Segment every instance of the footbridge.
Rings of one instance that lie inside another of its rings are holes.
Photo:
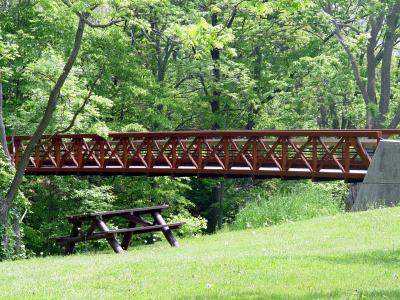
[[[112,133],[106,138],[91,134],[69,134],[53,136],[43,136],[31,156],[26,171],[26,175],[104,175],[187,176],[214,177],[218,176],[231,177],[278,178],[292,179],[309,178],[316,180],[332,180],[363,181],[375,151],[381,139],[388,136],[400,134],[399,130],[265,130],[263,131],[191,131]],[[15,136],[8,138],[10,150],[17,166],[31,136]]]

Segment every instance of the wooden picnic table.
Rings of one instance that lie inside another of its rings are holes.
[[[161,205],[159,206],[100,212],[78,215],[69,217],[68,220],[72,225],[72,229],[69,236],[52,237],[56,242],[65,246],[65,255],[71,255],[77,242],[102,239],[106,239],[116,253],[122,253],[128,249],[131,239],[134,234],[140,234],[152,232],[161,231],[172,247],[180,246],[172,233],[172,230],[180,228],[185,222],[177,223],[167,224],[161,214],[162,210],[168,208],[168,205]],[[127,228],[112,229],[110,230],[106,223],[115,218],[122,218],[128,221]],[[153,221],[151,222],[143,218],[143,215],[151,216]],[[117,235],[124,235],[120,244],[116,238]],[[85,230],[83,225],[88,225]]]

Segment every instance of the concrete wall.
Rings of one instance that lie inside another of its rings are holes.
[[[392,206],[398,204],[400,201],[400,141],[386,140],[382,140],[379,144],[377,148],[372,161],[370,165],[366,176],[361,186],[356,199],[352,208],[353,211],[364,210],[380,206]]]

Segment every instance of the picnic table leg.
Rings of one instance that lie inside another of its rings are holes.
[[[116,237],[109,237],[111,238],[107,238],[107,240],[110,245],[116,253],[123,253],[124,251],[118,242],[115,238]],[[97,220],[98,227],[104,232],[108,232],[109,230],[109,229],[103,220]]]
[[[71,231],[70,237],[74,237],[78,236],[81,230],[81,228],[82,222],[77,222],[73,224],[73,227]],[[68,242],[65,246],[65,255],[68,255],[72,254],[75,246],[75,242]]]
[[[172,232],[169,227],[163,227],[162,230],[163,233],[166,239],[167,239],[171,246],[175,247],[179,247],[179,244],[172,233]],[[152,215],[157,225],[166,225],[166,223],[159,211],[156,211],[152,213]]]
[[[121,243],[122,248],[125,250],[127,250],[129,246],[129,244],[133,235],[133,232],[126,232],[123,237],[123,239]],[[128,228],[134,228],[136,227],[136,223],[131,221],[129,221]]]

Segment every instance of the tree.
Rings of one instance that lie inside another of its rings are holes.
[[[366,113],[366,128],[381,128],[385,127],[396,128],[400,121],[400,107],[395,107],[395,113],[389,114],[393,93],[391,88],[393,57],[394,48],[400,40],[398,32],[399,25],[400,1],[328,1],[322,1],[321,6],[323,10],[329,17],[334,35],[344,50],[348,57],[355,80],[365,103]],[[364,60],[366,60],[366,80],[363,73]]]
[[[46,130],[50,122],[59,101],[61,90],[65,83],[78,56],[83,36],[84,30],[86,25],[96,28],[104,28],[120,22],[120,20],[112,20],[106,24],[101,24],[97,23],[90,18],[90,12],[98,7],[98,4],[91,4],[94,6],[89,7],[79,2],[72,4],[67,0],[63,1],[78,17],[78,23],[74,38],[73,45],[62,71],[55,82],[50,92],[46,108],[39,124],[32,135],[31,139],[24,150],[19,164],[15,169],[15,173],[6,193],[4,198],[0,199],[0,226],[5,230],[8,226],[9,213],[22,181],[26,166],[28,165],[30,155]],[[8,239],[6,232],[3,231],[2,242],[3,248],[7,248]],[[0,133],[0,140],[5,141],[5,132],[3,129]],[[7,146],[4,142],[2,144],[4,153],[8,153]],[[82,6],[86,7],[80,11],[75,8]],[[5,128],[4,123],[1,123],[0,128]]]
[[[348,3],[343,0],[319,1],[281,0],[277,1],[245,0],[145,1],[141,0],[103,1],[39,1],[5,1],[0,12],[0,65],[2,94],[0,112],[0,145],[5,150],[13,145],[5,140],[6,134],[32,134],[43,119],[43,112],[52,99],[58,101],[44,132],[93,133],[107,135],[109,131],[219,129],[360,128],[369,122],[370,126],[388,126],[396,117],[400,88],[390,83],[400,79],[399,59],[396,55],[397,37],[391,49],[391,28],[395,22],[395,2],[361,1]],[[56,225],[65,215],[55,208],[49,214],[47,208],[68,207],[65,213],[73,214],[85,211],[85,205],[91,209],[119,209],[134,205],[153,205],[165,199],[176,208],[170,212],[208,216],[211,230],[234,218],[239,206],[252,199],[241,196],[261,182],[249,180],[220,180],[157,178],[104,178],[100,177],[70,178],[26,177],[19,188],[30,202],[24,200],[21,193],[13,200],[8,219],[10,236],[15,224],[20,224],[31,251],[38,252],[41,246],[48,252],[56,251],[45,238],[57,230]],[[76,21],[83,18],[85,29],[78,55],[58,92],[54,90],[77,34]],[[8,173],[0,172],[0,191],[8,190],[15,172],[6,153],[1,153],[0,167]],[[28,211],[23,223],[13,221],[21,219],[27,207]],[[357,72],[353,70],[349,53],[354,59]],[[377,33],[374,43],[371,37],[372,27]],[[97,196],[85,202],[91,192]],[[365,113],[373,121],[364,122]],[[389,80],[382,80],[382,74],[389,75]],[[74,207],[66,205],[67,201],[74,201]],[[369,98],[363,98],[362,86]],[[226,185],[222,202],[222,185]],[[57,199],[56,193],[61,193],[63,199]],[[362,84],[355,80],[358,73]],[[69,189],[79,196],[69,195]]]

